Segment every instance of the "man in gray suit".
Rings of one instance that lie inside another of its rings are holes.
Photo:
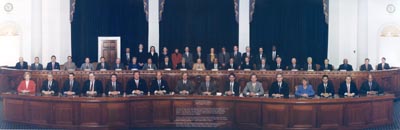
[[[76,65],[75,64],[72,60],[72,57],[70,56],[67,57],[67,62],[64,63],[64,70],[75,70],[76,69]]]
[[[195,90],[194,84],[186,78],[188,78],[188,74],[189,73],[185,72],[183,73],[182,74],[182,80],[180,80],[178,81],[176,86],[175,88],[175,92],[179,94],[185,95],[192,94]]]
[[[150,58],[148,58],[147,63],[144,64],[143,69],[144,70],[157,70],[157,66],[156,65],[152,63],[152,59]]]
[[[211,78],[210,75],[206,75],[205,80],[205,81],[201,83],[198,89],[198,93],[202,95],[215,95],[217,90],[216,85],[214,82],[211,82]]]
[[[43,65],[39,63],[39,57],[35,57],[35,59],[33,60],[35,60],[33,64],[32,62],[30,69],[33,70],[43,70]]]
[[[250,96],[260,96],[264,94],[264,89],[263,91],[262,83],[257,81],[257,75],[253,74],[251,76],[251,81],[247,83],[243,91],[244,94]]]
[[[193,57],[192,53],[189,52],[189,48],[187,45],[184,50],[185,50],[185,51],[182,56],[182,59],[183,57],[186,61],[186,63],[187,63],[191,66],[193,66]]]
[[[226,52],[226,48],[224,47],[222,47],[221,51],[218,56],[219,62],[220,65],[221,63],[222,68],[225,68],[226,66],[229,62],[230,56],[228,52]]]
[[[80,68],[82,70],[89,70],[93,71],[94,69],[94,68],[93,64],[90,63],[90,59],[87,57],[85,59],[85,63],[82,64]]]

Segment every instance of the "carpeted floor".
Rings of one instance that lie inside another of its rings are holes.
[[[400,130],[400,101],[396,101],[394,104],[394,108],[393,119],[394,123],[392,125],[388,125],[379,127],[366,129],[367,130]],[[7,122],[3,121],[2,117],[3,117],[2,112],[0,112],[0,130],[15,129],[27,129],[46,130],[51,130],[49,129],[48,129],[31,125],[22,124],[18,123]],[[206,129],[188,128],[144,128],[138,130],[220,130],[218,129]],[[2,104],[3,104],[0,100],[0,110],[2,110]]]

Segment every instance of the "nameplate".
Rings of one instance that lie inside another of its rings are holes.
[[[135,68],[130,69],[133,71],[137,71],[139,69]]]
[[[187,71],[187,69],[180,69],[180,71]]]
[[[218,71],[218,69],[213,69],[210,71]]]
[[[59,69],[54,69],[51,71],[59,71]]]
[[[251,69],[244,69],[244,71],[251,71]]]
[[[276,69],[276,71],[282,71],[282,69]]]
[[[84,71],[91,71],[91,69],[84,69]]]
[[[66,71],[75,71],[75,69],[69,69]]]
[[[171,68],[166,68],[163,70],[167,71],[171,71]]]
[[[196,69],[196,71],[203,71],[203,69]]]
[[[122,69],[115,69],[115,71],[122,71]]]
[[[108,71],[105,69],[100,69],[100,71]]]
[[[290,71],[298,71],[298,69],[293,69]]]
[[[149,71],[153,71],[155,69],[146,69]]]
[[[234,71],[236,69],[228,69],[228,71]]]
[[[348,70],[339,70],[342,72],[346,72]]]

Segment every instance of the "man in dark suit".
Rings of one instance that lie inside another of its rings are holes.
[[[266,59],[266,57],[264,53],[264,51],[262,47],[259,48],[259,53],[256,55],[255,56],[253,62],[254,60],[254,64],[258,65],[261,64],[261,60],[264,59]]]
[[[39,57],[35,57],[35,59],[34,63],[31,64],[30,70],[43,70],[43,66],[40,62],[39,64]]]
[[[358,95],[358,91],[355,83],[351,81],[353,80],[352,79],[350,75],[346,76],[346,77],[345,81],[340,84],[340,87],[338,92],[339,96],[353,96]]]
[[[148,53],[144,51],[144,47],[143,44],[139,44],[137,53],[133,56],[137,57],[137,61],[140,67],[143,67],[147,60],[147,55]]]
[[[170,89],[169,91],[169,86],[166,80],[163,79],[162,76],[163,75],[161,71],[157,71],[156,76],[157,77],[153,80],[152,80],[151,84],[150,93],[154,95],[163,95],[169,93]]]
[[[48,74],[47,76],[47,80],[44,80],[42,83],[41,91],[54,91],[55,96],[57,94],[58,94],[59,89],[58,84],[58,82],[54,80],[53,81],[53,76],[52,74]]]
[[[163,61],[161,62],[160,63],[160,67],[159,68],[160,70],[167,69],[172,69],[173,68],[172,63],[169,59],[169,57],[164,57]]]
[[[274,64],[275,62],[276,64],[276,59],[281,56],[279,54],[277,51],[277,48],[274,44],[272,47],[271,53],[266,56],[268,56],[268,60],[270,60],[270,63]]]
[[[27,62],[23,60],[23,57],[19,57],[19,61],[17,64],[16,62],[15,69],[28,69],[28,63]]]
[[[318,93],[316,93],[320,96],[326,96],[323,94],[329,94],[331,95],[326,95],[327,97],[331,96],[329,97],[333,97],[335,93],[334,87],[332,83],[330,82],[329,81],[329,77],[327,75],[323,75],[322,78],[322,83],[318,85]]]
[[[233,57],[231,58],[230,58],[229,62],[226,66],[225,68],[226,70],[231,69],[236,69],[234,70],[239,69],[238,66],[238,64],[236,64]]]
[[[230,73],[229,76],[229,81],[227,82],[226,83],[224,88],[225,94],[229,96],[232,95],[239,96],[240,93],[239,92],[240,87],[238,82],[235,81],[236,77],[234,73]]]
[[[206,61],[207,59],[207,55],[206,54],[202,52],[202,50],[201,46],[197,46],[196,48],[196,52],[193,56],[193,60],[196,60],[200,58],[202,61]]]
[[[121,83],[117,81],[117,76],[116,74],[112,74],[110,78],[111,78],[109,82],[106,84],[105,93],[107,95],[109,95],[109,92],[119,92],[119,93],[121,96],[124,92],[123,87]]]
[[[246,57],[245,56],[244,61],[240,67],[240,69],[244,70],[248,69],[251,70],[255,69],[253,67],[253,65],[250,61],[250,57]]]
[[[384,70],[391,69],[390,65],[387,63],[386,64],[386,59],[387,58],[383,57],[382,56],[381,63],[377,65],[377,70]]]
[[[112,64],[111,70],[118,70],[116,69],[124,70],[125,68],[126,67],[122,64],[124,63],[121,63],[121,59],[119,58],[118,57],[113,65]]]
[[[182,53],[182,58],[185,58],[188,65],[189,64],[191,66],[192,66],[194,61],[193,60],[193,56],[191,52],[190,54],[189,47],[186,46],[184,50],[185,50],[183,54]]]
[[[80,87],[79,82],[75,81],[75,74],[73,73],[69,73],[68,80],[65,81],[63,86],[62,93],[70,91],[68,92],[73,92],[76,94],[74,95],[79,95],[80,93]]]
[[[288,98],[289,96],[289,89],[288,84],[284,81],[283,80],[283,75],[281,74],[277,74],[276,76],[276,80],[278,81],[273,82],[269,90],[269,96],[272,97],[281,97]]]
[[[242,63],[241,53],[238,51],[238,46],[235,45],[233,49],[233,51],[231,55],[231,58],[233,58],[236,65],[241,65]]]
[[[244,62],[246,57],[249,57],[250,63],[252,63],[251,59],[252,61],[253,59],[253,55],[251,53],[251,48],[247,46],[246,48],[246,52],[243,52],[242,55],[242,60],[240,61]]]
[[[261,58],[261,63],[259,64],[257,64],[257,70],[269,70],[270,68],[268,64],[267,65],[266,60],[264,57],[262,60]]]
[[[297,63],[297,59],[293,57],[291,60],[291,65],[288,65],[287,68],[289,70],[295,71],[296,70],[300,70],[301,68]]]
[[[96,70],[108,70],[109,68],[108,62],[107,64],[105,61],[105,57],[101,57],[100,59],[100,63],[97,64]]]
[[[369,71],[373,70],[372,66],[373,65],[369,64],[369,59],[367,58],[366,57],[365,62],[364,64],[360,66],[360,71]]]
[[[94,73],[90,72],[92,73],[89,73],[89,80],[86,80],[84,83],[82,90],[82,94],[86,95],[88,91],[89,91],[95,92],[94,91],[98,94],[96,95],[102,95],[103,91],[103,86],[101,81],[100,80],[96,80],[95,77]]]
[[[343,62],[344,63],[340,65],[338,69],[338,70],[342,71],[340,70],[353,71],[352,65],[348,64],[348,60],[346,59],[344,59]]]
[[[176,86],[175,89],[175,93],[181,94],[185,95],[194,93],[196,89],[195,88],[194,84],[190,81],[188,79],[188,74],[189,73],[186,72],[182,73],[182,80],[180,80],[178,81]]]
[[[126,94],[137,94],[135,95],[147,94],[148,92],[148,90],[147,85],[145,80],[140,78],[140,73],[139,71],[135,71],[134,74],[134,78],[129,81],[128,82],[126,88]]]
[[[126,48],[125,51],[125,53],[121,55],[121,57],[125,65],[127,66],[131,63],[132,53],[130,52],[130,48]]]
[[[282,65],[282,59],[279,57],[276,58],[276,63],[273,63],[271,66],[271,70],[285,70],[285,67],[283,63]]]
[[[216,69],[220,70],[223,69],[222,65],[217,61],[220,61],[216,58],[215,57],[213,63],[209,64],[207,68],[209,70]]]
[[[314,63],[313,65],[312,58],[310,57],[307,58],[307,62],[303,67],[303,69],[306,71],[315,71],[316,70],[316,66]]]
[[[176,68],[179,69],[187,69],[188,70],[192,69],[191,65],[190,65],[187,63],[185,58],[182,58],[182,61],[179,63],[178,63]]]
[[[327,70],[332,71],[333,70],[333,66],[330,64],[329,63],[329,59],[325,59],[324,62],[323,66],[322,64],[320,70],[322,71],[326,71]]]
[[[51,62],[48,63],[46,69],[47,70],[60,70],[60,66],[58,62],[56,62],[56,56],[52,55],[54,56],[51,56]]]
[[[376,81],[374,81],[373,77],[370,73],[368,76],[368,80],[362,83],[360,90],[360,94],[365,95],[369,94],[373,95],[375,94],[379,94],[383,93],[383,90]]]
[[[210,75],[206,75],[205,77],[205,81],[201,83],[198,89],[198,94],[203,95],[215,95],[217,91],[216,85],[215,83],[211,81],[211,79]]]
[[[226,53],[226,49],[227,48],[223,47],[222,46],[221,51],[218,56],[219,61],[219,65],[220,64],[222,68],[225,68],[226,66],[229,62],[230,55],[227,51]]]

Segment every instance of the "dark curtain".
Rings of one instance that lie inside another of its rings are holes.
[[[144,11],[143,0],[76,0],[76,8],[74,16],[74,20],[72,23],[72,54],[74,61],[78,63],[78,68],[82,62],[83,63],[85,57],[89,57],[93,61],[97,61],[98,43],[98,36],[121,36],[121,55],[125,50],[124,48],[130,47],[132,51],[136,51],[139,43],[143,43],[146,50],[148,38],[148,25]]]
[[[214,47],[216,51],[219,51],[222,46],[226,46],[228,51],[232,50],[232,45],[237,45],[238,39],[238,25],[235,20],[234,4],[234,0],[166,0],[162,21],[160,23],[160,48],[167,46],[171,53],[176,47],[182,52],[185,46],[189,46],[192,52],[194,52],[195,47],[199,45],[203,47],[203,52],[209,52],[209,48]]]
[[[323,7],[322,0],[256,0],[254,18],[251,24],[251,45],[254,54],[258,49],[258,47],[263,47],[269,55],[270,54],[272,45],[276,45],[283,58],[284,63],[289,64],[292,57],[296,57],[299,65],[304,65],[308,56],[313,57],[313,63],[322,64],[324,59],[327,57],[328,33],[328,26],[325,22],[325,18],[323,12]]]

